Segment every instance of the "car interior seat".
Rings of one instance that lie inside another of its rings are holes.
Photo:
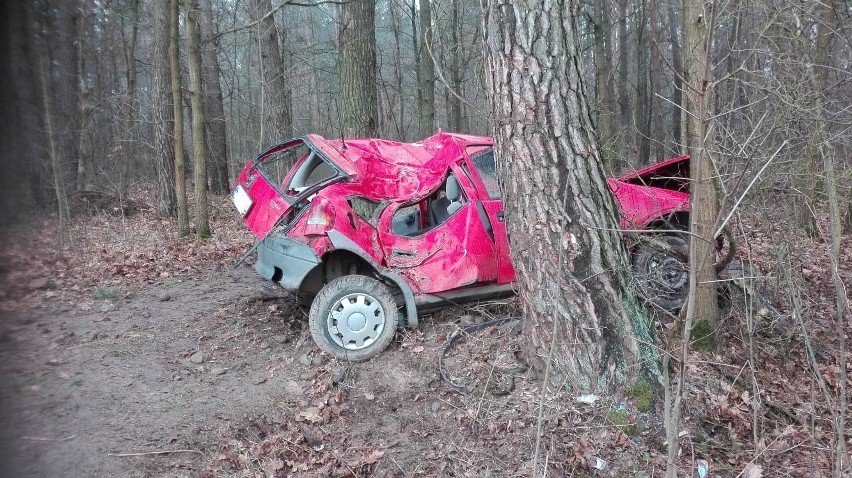
[[[445,195],[432,201],[429,208],[433,227],[444,222],[456,211],[462,207],[461,198],[461,193],[459,185],[456,179],[453,175],[449,175],[444,188]]]

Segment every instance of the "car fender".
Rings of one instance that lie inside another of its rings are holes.
[[[405,300],[406,312],[406,326],[412,329],[416,329],[419,323],[418,319],[416,306],[413,292],[403,277],[382,267],[361,247],[343,234],[336,230],[332,229],[326,233],[329,239],[336,250],[344,250],[353,253],[357,255],[371,265],[378,274],[394,283],[401,291]]]

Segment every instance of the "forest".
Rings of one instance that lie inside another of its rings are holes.
[[[16,476],[631,476],[848,476],[852,466],[848,404],[852,266],[852,4],[837,0],[579,0],[517,3],[503,0],[36,0],[1,4],[0,87],[3,121],[0,166],[0,316],[1,400],[0,462]],[[244,164],[272,145],[303,135],[419,142],[439,131],[494,137],[514,262],[519,273],[518,297],[431,313],[417,330],[400,332],[388,351],[364,365],[341,364],[312,349],[301,308],[290,296],[262,285],[247,266],[232,266],[255,243],[228,197]],[[589,212],[572,183],[594,184],[685,153],[692,156],[692,196],[713,207],[693,207],[688,230],[694,288],[683,312],[641,309],[629,296],[636,280],[614,265],[628,257],[604,204],[593,193]],[[502,327],[453,341],[464,327],[523,314],[523,333]],[[737,249],[726,271],[713,270],[713,243],[723,229]],[[566,385],[590,367],[618,379],[589,391]],[[606,275],[573,259],[598,245]],[[459,395],[444,385],[438,359],[472,392]],[[507,372],[524,352],[538,359],[525,374]],[[551,235],[536,233],[535,216],[546,216]],[[566,233],[582,244],[562,247]],[[556,295],[546,284],[563,284]]]

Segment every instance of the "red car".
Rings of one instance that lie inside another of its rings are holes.
[[[511,294],[515,281],[490,138],[441,132],[421,142],[403,143],[377,139],[328,140],[314,134],[284,142],[261,153],[245,166],[230,196],[251,231],[258,237],[256,269],[261,276],[276,282],[310,306],[309,322],[312,335],[320,349],[340,359],[363,361],[381,352],[392,341],[396,327],[417,327],[419,314],[446,304]],[[621,225],[626,229],[644,229],[683,220],[688,211],[689,196],[685,191],[689,157],[677,157],[623,178],[608,180],[621,208]],[[655,287],[668,290],[666,306],[679,306],[686,292],[686,269],[681,261],[664,254],[634,252],[634,266],[654,276]],[[686,248],[683,239],[673,247]]]

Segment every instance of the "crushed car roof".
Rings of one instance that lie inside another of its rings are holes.
[[[350,181],[359,185],[358,190],[370,198],[381,200],[407,201],[421,198],[439,186],[444,180],[451,165],[462,157],[466,147],[474,145],[492,145],[492,138],[460,134],[440,132],[422,141],[413,143],[405,143],[380,139],[363,139],[329,140],[317,135],[308,135],[307,139],[325,153],[333,162],[350,176]]]

